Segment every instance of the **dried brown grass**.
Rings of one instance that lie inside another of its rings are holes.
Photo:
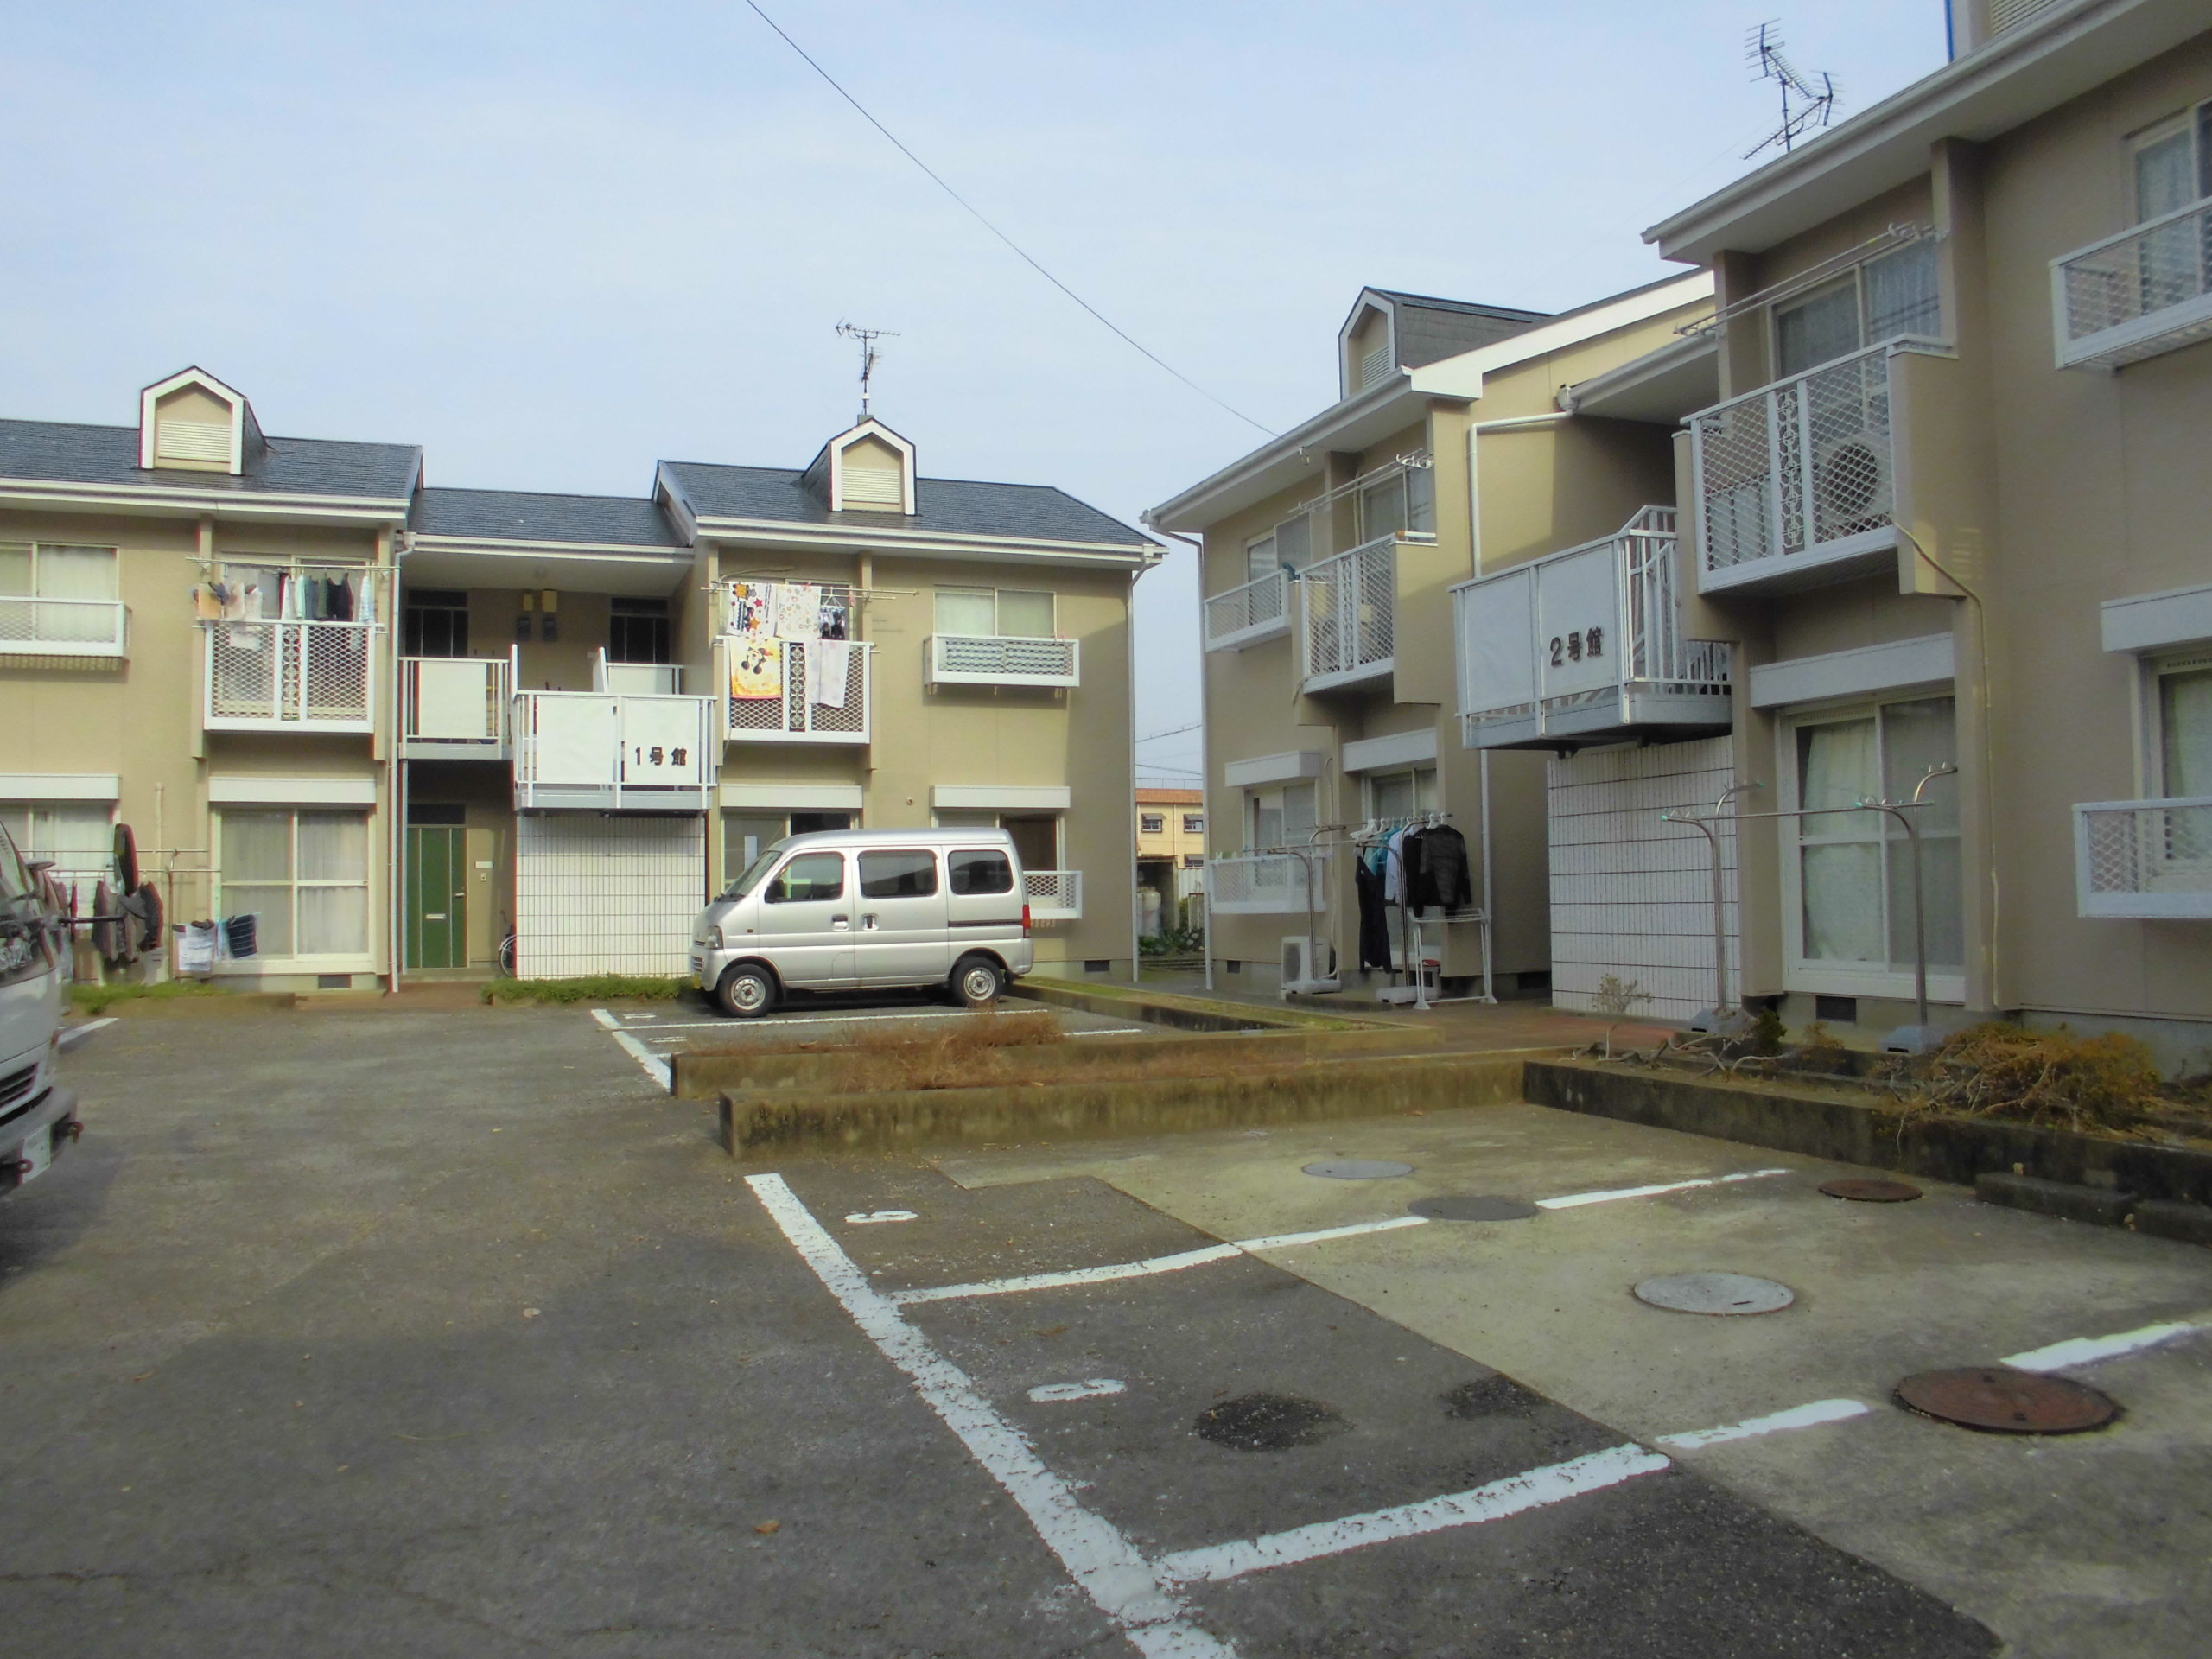
[[[1994,1116],[2080,1131],[2126,1131],[2136,1127],[2159,1105],[2164,1079],[2149,1049],[2138,1039],[2116,1033],[2083,1038],[2064,1029],[2040,1032],[1995,1021],[1955,1032],[1906,1082],[1908,1109],[1974,1116]]]

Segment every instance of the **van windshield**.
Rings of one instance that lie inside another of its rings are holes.
[[[722,896],[728,899],[742,899],[756,888],[776,862],[780,855],[782,843],[779,842],[776,846],[762,851],[736,880],[732,882]]]

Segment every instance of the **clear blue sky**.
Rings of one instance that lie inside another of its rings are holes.
[[[195,360],[245,390],[275,433],[423,442],[436,484],[642,494],[657,457],[800,465],[854,414],[854,351],[831,332],[842,318],[890,328],[877,411],[917,442],[927,473],[1056,484],[1127,519],[1236,456],[1262,435],[1176,384],[1080,313],[942,196],[741,3],[41,5],[3,0],[0,276],[0,414],[125,423],[141,384]],[[880,3],[762,0],[851,92],[1019,241],[1150,348],[1268,428],[1283,429],[1332,401],[1334,330],[1363,283],[1553,310],[1662,275],[1639,230],[1735,176],[1775,113],[1743,64],[1743,34],[1777,4],[1560,0],[1545,4]],[[1834,71],[1854,111],[1941,65],[1941,0],[1867,0],[1850,7],[1783,5],[1782,32],[1801,68]],[[1195,575],[1181,552],[1140,586],[1141,733],[1196,717]],[[1144,747],[1157,766],[1195,767],[1193,735]]]

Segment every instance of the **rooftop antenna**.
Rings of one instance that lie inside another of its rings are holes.
[[[1793,149],[1796,137],[1827,126],[1833,116],[1839,95],[1831,75],[1823,72],[1815,78],[1802,73],[1783,55],[1783,43],[1777,22],[1763,22],[1749,32],[1746,41],[1746,61],[1755,68],[1755,79],[1774,81],[1778,85],[1781,104],[1780,125],[1745,156],[1747,160],[1777,144],[1787,153]]]
[[[873,372],[880,354],[874,343],[880,338],[899,336],[893,331],[864,327],[842,321],[835,329],[838,335],[859,341],[861,348],[861,397],[860,422],[864,423],[871,418],[870,407]]]

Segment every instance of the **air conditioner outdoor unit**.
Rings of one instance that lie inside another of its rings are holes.
[[[1281,940],[1281,989],[1283,995],[1328,994],[1342,989],[1332,943],[1306,936],[1285,936]]]
[[[1867,431],[1830,439],[1819,445],[1815,455],[1815,491],[1821,541],[1830,541],[1878,527],[1891,521],[1895,500],[1889,435],[1885,432]]]

